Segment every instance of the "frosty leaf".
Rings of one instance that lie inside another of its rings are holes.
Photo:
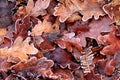
[[[91,0],[93,1],[85,0],[82,1],[78,0],[68,0],[64,1],[61,1],[64,3],[60,4],[59,2],[58,6],[55,7],[55,11],[54,14],[55,16],[59,16],[59,18],[60,22],[64,22],[70,17],[72,17],[70,16],[76,12],[78,12],[82,14],[83,15],[82,20],[85,21],[86,21],[94,16],[95,19],[98,19],[100,15],[101,16],[104,16],[105,14],[102,9],[101,6],[102,8],[101,4],[102,5],[98,0]],[[104,5],[104,0],[103,3]]]
[[[98,68],[99,73],[101,74],[112,75],[115,69],[114,65],[115,67],[114,63],[115,65],[114,60],[115,59],[110,59],[112,60],[100,60],[97,62]]]
[[[23,38],[22,37],[18,37],[14,42],[12,46],[9,48],[8,47],[2,48],[0,50],[0,58],[7,58],[8,56],[8,58],[12,57],[16,57],[20,59],[21,60],[27,60],[28,59],[28,55],[26,54],[36,54],[38,51],[34,46],[33,44],[29,44],[30,40],[29,36],[28,38],[26,38],[23,42]]]
[[[0,72],[3,71],[3,72],[7,72],[8,70],[8,68],[9,70],[12,65],[12,63],[8,62],[7,63],[7,59],[1,59],[0,57]]]
[[[39,21],[38,20],[38,24],[36,24],[34,28],[32,30],[32,34],[36,36],[42,35],[43,31],[45,33],[50,33],[50,32],[52,28],[52,26],[50,22],[49,22],[45,19],[43,22]]]
[[[101,34],[101,32],[108,32],[112,31],[112,27],[111,29],[110,25],[112,21],[108,18],[110,17],[101,17],[101,18],[97,20],[93,20],[90,22],[89,23],[87,22],[76,21],[74,24],[69,26],[68,24],[68,30],[72,32],[74,32],[79,35],[76,36],[76,38],[80,39],[80,43],[79,41],[80,45],[85,46],[86,44],[85,36],[86,37],[88,37],[96,39],[98,42],[98,38],[97,40],[98,36],[102,35]]]
[[[95,74],[94,71],[91,71],[91,73],[88,73],[88,74],[84,76],[85,80],[91,80],[89,79],[94,80],[101,80],[101,75],[99,74]]]
[[[37,17],[37,16],[46,14],[45,8],[46,10],[48,6],[49,6],[50,2],[50,0],[37,0],[34,4],[33,0],[28,0],[28,3],[26,7],[26,12],[31,15]]]
[[[72,17],[70,17],[65,21],[69,23],[70,23],[74,22],[78,20],[81,20],[81,15],[80,17],[78,13],[75,13],[70,16]]]
[[[3,38],[7,33],[6,29],[2,28],[4,29],[0,29],[0,44],[2,42]]]
[[[60,48],[58,48],[54,51],[52,51],[54,52],[49,55],[50,56],[50,60],[51,59],[59,65],[61,66],[59,67],[66,68],[68,66],[69,69],[78,69],[80,67],[79,64],[75,63],[73,60],[73,59],[72,55],[71,55],[64,50]]]
[[[24,77],[26,79],[31,79],[35,80],[41,76],[46,77],[51,77],[53,75],[53,71],[52,73],[51,68],[53,65],[54,64],[52,60],[48,60],[44,57],[43,57],[39,59],[35,58],[37,57],[33,57],[31,58],[26,62],[27,61],[22,62],[22,61],[15,65],[11,67],[13,71],[14,70],[16,71],[12,73],[17,76],[19,75],[19,77]]]
[[[114,64],[114,59],[111,59],[111,60],[107,62],[105,69],[105,72],[107,75],[111,75],[114,71],[115,67],[114,66],[115,62]]]
[[[58,80],[60,79],[61,80],[73,80],[74,78],[70,70],[66,69],[55,68],[57,69],[53,69],[53,71],[54,75],[58,76]]]
[[[26,7],[26,11],[29,15],[30,14],[34,6],[34,1],[32,0],[28,0],[28,2]]]
[[[55,48],[52,42],[48,41],[45,39],[40,45],[40,49],[44,51],[51,51],[55,49]]]
[[[79,79],[84,80],[85,80],[84,76],[84,72],[83,74],[82,70],[78,69],[80,70],[75,70],[74,72],[74,76],[75,80],[81,80]]]
[[[84,1],[81,5],[82,10],[79,12],[83,15],[82,20],[85,21],[86,21],[94,16],[95,20],[99,19],[99,16],[104,16],[105,15],[101,7],[99,0],[84,0]],[[103,1],[102,3],[104,3]]]
[[[112,31],[112,32],[106,35],[102,36],[99,37],[99,40],[106,45],[101,52],[103,54],[110,55],[114,55],[120,48],[120,44],[119,46],[120,42],[120,41],[119,37],[116,37],[115,31]],[[115,28],[115,30],[116,30],[116,29]]]
[[[106,3],[103,7],[103,11],[104,10],[107,15],[108,13],[108,15],[112,20],[113,18],[115,22],[118,22],[120,19],[120,14],[119,16],[120,12],[120,1],[118,0],[113,0],[111,3],[107,4]]]
[[[6,47],[10,47],[12,43],[11,39],[10,39],[6,37],[3,38],[3,43],[0,44],[0,48]]]
[[[58,45],[60,47],[64,49],[66,48],[69,52],[72,52],[72,47],[74,47],[78,49],[80,52],[82,49],[82,47],[80,43],[80,39],[76,37],[75,38],[75,33],[73,32],[69,33],[64,34],[64,36],[60,39],[56,39],[55,41]]]
[[[19,36],[23,37],[25,39],[28,35],[28,31],[26,30],[30,29],[30,28],[32,24],[30,21],[30,16],[26,16],[22,19],[18,19],[15,24],[15,32],[13,32],[14,39],[15,38],[17,38]]]
[[[55,8],[55,12],[53,13],[55,16],[59,16],[59,18],[60,22],[64,22],[75,12],[81,10],[80,6],[79,5],[80,1],[78,0],[64,0],[66,1],[62,4],[59,3]]]

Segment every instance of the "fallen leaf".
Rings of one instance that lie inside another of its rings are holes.
[[[74,78],[70,70],[66,69],[63,69],[57,68],[52,70],[54,74],[54,75],[58,76],[58,80],[60,79],[61,80],[73,80]]]
[[[45,33],[50,33],[52,29],[52,26],[50,22],[49,22],[45,19],[43,22],[39,21],[38,20],[38,24],[36,24],[34,28],[32,30],[32,34],[36,36],[42,35],[43,31]]]
[[[68,53],[64,50],[60,48],[58,48],[54,51],[52,51],[54,52],[49,55],[50,59],[51,59],[59,65],[60,65],[61,68],[65,68],[68,67],[70,69],[78,69],[80,67],[79,64],[75,63],[73,60],[73,59],[72,55]]]
[[[120,45],[118,44],[120,44],[120,40],[118,36],[117,38],[115,31],[116,31],[116,27],[114,31],[114,28],[113,31],[108,34],[103,36],[99,36],[99,40],[103,43],[105,44],[105,46],[101,52],[103,54],[109,55],[113,55],[117,53],[116,52],[120,49]]]
[[[7,58],[14,57],[19,58],[21,60],[27,60],[28,59],[28,55],[26,54],[36,54],[38,51],[31,42],[31,44],[29,44],[30,41],[30,37],[27,37],[23,42],[23,38],[21,37],[17,37],[13,44],[10,48],[6,47],[0,49],[0,58],[5,58],[9,57]]]
[[[31,15],[37,17],[37,16],[46,14],[45,8],[46,10],[48,6],[49,6],[50,2],[50,0],[37,0],[34,4],[34,1],[32,0],[28,0],[28,3],[26,7],[26,12]]]
[[[83,15],[82,20],[85,21],[86,21],[94,16],[95,21],[96,20],[99,19],[99,16],[104,16],[105,14],[102,9],[102,7],[99,1],[100,0],[84,0],[84,1],[81,5],[81,9],[83,9],[79,12]],[[104,2],[105,1],[101,2],[104,3]]]
[[[55,8],[55,12],[52,14],[55,16],[59,16],[60,23],[61,22],[65,22],[70,16],[71,18],[71,15],[77,11],[81,10],[81,6],[80,8],[79,3],[82,1],[76,0],[72,1],[74,0],[65,0],[64,3],[60,4],[60,2]]]
[[[26,62],[27,61],[22,61],[11,67],[11,71],[12,70],[16,71],[11,74],[12,75],[16,75],[12,77],[18,77],[26,79],[31,79],[36,80],[34,79],[39,79],[40,76],[48,77],[52,78],[51,77],[53,74],[52,70],[51,69],[51,68],[54,64],[55,63],[51,60],[46,59],[48,58],[43,57],[39,59],[35,58],[37,57],[33,57],[31,58]]]
[[[120,1],[118,0],[113,0],[111,3],[107,4],[106,3],[103,7],[104,12],[107,14],[108,14],[108,15],[112,20],[113,18],[115,22],[118,22],[120,19],[120,14],[119,16],[120,12]]]

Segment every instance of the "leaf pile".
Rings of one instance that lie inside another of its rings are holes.
[[[120,23],[120,0],[0,0],[0,80],[120,80]]]

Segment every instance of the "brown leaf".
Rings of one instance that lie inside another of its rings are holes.
[[[54,14],[53,12],[54,16],[59,16],[60,23],[61,22],[65,22],[71,15],[77,11],[81,10],[81,7],[79,5],[81,4],[78,4],[82,1],[76,0],[65,0],[64,3],[60,4],[62,3],[58,3],[58,4],[55,8],[55,10]]]
[[[14,39],[15,39],[19,36],[23,37],[25,39],[28,35],[28,31],[27,30],[31,28],[32,23],[30,21],[30,16],[26,15],[28,16],[26,16],[22,19],[17,19],[17,21],[15,23],[15,32],[13,32]]]
[[[26,54],[36,54],[38,51],[34,46],[33,44],[29,44],[30,40],[29,36],[28,38],[26,38],[23,42],[23,38],[22,37],[18,37],[18,39],[17,37],[13,44],[10,48],[6,47],[0,49],[0,58],[7,58],[8,56],[8,58],[12,57],[16,57],[20,59],[21,60],[27,60],[28,59],[28,55]]]
[[[73,49],[72,48],[74,47],[78,49],[80,52],[82,49],[82,47],[80,43],[80,39],[76,37],[75,38],[75,33],[73,32],[69,33],[63,34],[65,35],[61,38],[55,40],[55,43],[59,45],[58,46],[62,48],[62,49],[66,49],[65,48],[70,52],[72,52]]]
[[[109,55],[113,55],[117,53],[116,52],[120,49],[120,45],[118,44],[120,44],[120,40],[118,36],[117,38],[114,30],[108,34],[103,36],[99,36],[99,40],[103,43],[105,44],[105,46],[101,52],[103,54]],[[116,28],[115,29],[116,31]]]
[[[97,63],[98,68],[98,72],[101,74],[112,75],[115,69],[115,64],[114,59],[110,59],[112,60],[99,60]]]
[[[91,73],[89,73],[83,77],[87,80],[101,80],[101,78],[102,76],[98,74],[95,74],[94,71],[91,71]]]
[[[5,28],[1,28],[0,31],[0,44],[2,42],[4,37],[7,33],[7,30]]]
[[[46,39],[39,45],[41,46],[39,46],[41,50],[46,51],[53,51],[55,48],[52,42],[46,40]]]
[[[32,30],[32,34],[36,36],[42,35],[43,31],[45,33],[50,33],[52,29],[52,26],[50,22],[49,22],[45,19],[43,22],[39,21],[38,20],[38,24],[36,24],[34,28]]]
[[[54,75],[58,76],[58,80],[73,80],[74,78],[71,71],[67,69],[63,69],[57,68],[52,70],[54,74]]]
[[[59,16],[59,18],[60,22],[64,22],[70,17],[72,17],[70,16],[76,12],[78,12],[82,14],[83,15],[82,20],[85,21],[86,21],[94,16],[94,17],[96,20],[100,17],[98,16],[104,16],[105,14],[102,9],[101,6],[100,2],[97,0],[91,0],[93,1],[85,0],[81,1],[83,0],[79,1],[81,0],[65,0],[67,1],[62,1],[62,3],[58,3],[58,4],[55,8],[55,10],[54,14],[53,12],[54,16]],[[104,5],[104,0],[103,3]]]
[[[50,1],[51,0],[37,0],[34,4],[34,1],[32,0],[28,0],[28,3],[26,7],[26,12],[31,15],[36,17],[40,15],[45,15],[46,13],[45,9],[47,9],[48,5],[49,7]]]
[[[107,4],[106,3],[103,7],[103,11],[104,10],[107,15],[108,13],[108,15],[112,20],[113,18],[115,22],[118,22],[120,19],[120,1],[118,0],[113,0],[111,3]]]
[[[68,67],[70,69],[78,69],[80,67],[79,64],[75,63],[73,60],[73,59],[72,55],[68,53],[64,50],[60,48],[58,48],[54,51],[52,51],[54,52],[49,55],[50,56],[50,60],[51,59],[59,65],[60,65],[61,68],[65,68]]]
[[[34,80],[39,79],[40,76],[48,77],[49,78],[50,77],[51,78],[53,74],[53,71],[52,73],[51,68],[53,65],[54,64],[52,60],[47,60],[47,58],[43,57],[39,59],[35,58],[37,57],[33,57],[31,58],[26,62],[27,61],[22,61],[15,65],[10,68],[13,70],[15,70],[15,74],[14,72],[12,73],[18,77],[22,77],[26,79],[33,79]]]
[[[101,17],[100,19],[96,20],[92,20],[91,22],[87,22],[77,21],[72,25],[68,25],[68,31],[73,32],[79,35],[76,35],[76,38],[80,39],[79,45],[80,43],[80,45],[85,47],[86,43],[86,42],[85,38],[88,37],[95,39],[99,42],[97,38],[99,38],[97,37],[101,35],[101,32],[108,32],[112,31],[112,27],[111,29],[110,25],[112,21],[108,18],[110,17],[104,16],[106,17]]]
[[[107,75],[112,75],[112,73],[113,73],[115,69],[114,65],[115,63],[114,59],[111,59],[111,60],[107,62],[105,69],[106,76]]]
[[[94,16],[95,20],[99,19],[99,16],[104,16],[105,14],[103,11],[101,6],[99,0],[84,0],[84,1],[81,5],[81,9],[83,9],[79,12],[83,15],[82,20],[85,21],[86,21]],[[102,3],[104,4],[104,0]]]

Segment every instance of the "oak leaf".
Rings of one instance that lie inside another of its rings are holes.
[[[79,43],[83,46],[85,47],[86,43],[86,42],[85,38],[88,37],[95,39],[99,42],[97,38],[101,35],[102,32],[108,32],[112,31],[112,27],[111,29],[110,25],[112,21],[112,20],[109,19],[109,17],[105,16],[103,17],[102,17],[97,20],[93,20],[90,22],[85,22],[77,21],[72,25],[68,25],[68,31],[73,32],[74,32],[79,35],[76,35],[76,38],[80,39],[80,42]]]
[[[53,71],[54,75],[58,76],[58,80],[60,79],[61,80],[73,80],[74,78],[70,70],[66,69],[57,68],[53,69]]]
[[[32,23],[30,21],[30,16],[26,15],[23,19],[17,19],[15,23],[15,32],[13,32],[13,36],[15,40],[18,36],[19,36],[23,37],[25,39],[28,35],[28,31],[31,27]]]
[[[106,3],[103,7],[104,12],[107,14],[108,14],[108,15],[112,20],[113,18],[115,22],[118,22],[120,19],[120,1],[118,0],[113,0],[111,3],[107,4]]]
[[[70,17],[72,17],[70,16],[76,12],[81,13],[83,15],[82,20],[85,21],[86,21],[94,16],[94,17],[96,20],[99,19],[99,16],[104,16],[105,14],[103,10],[102,9],[101,5],[103,5],[104,4],[104,0],[103,3],[103,4],[97,0],[91,0],[93,1],[85,0],[81,1],[83,0],[79,1],[81,0],[65,0],[67,1],[62,1],[62,3],[58,3],[58,4],[55,8],[55,12],[52,14],[55,16],[59,16],[59,18],[60,22],[64,22]]]
[[[50,22],[48,22],[45,18],[45,21],[44,19],[42,23],[42,21],[38,21],[38,25],[37,23],[34,28],[32,30],[32,34],[36,36],[42,35],[43,31],[45,33],[50,33],[52,29],[52,26]]]
[[[99,39],[102,43],[104,43],[105,46],[101,52],[103,54],[109,55],[113,55],[117,53],[116,52],[120,49],[120,45],[118,44],[120,44],[120,40],[118,36],[117,38],[115,31],[117,30],[115,29],[116,30],[112,29],[114,30],[108,34],[103,36],[99,36],[98,40]]]
[[[59,4],[55,7],[55,11],[54,14],[53,12],[54,16],[59,16],[59,17],[60,22],[65,22],[71,15],[77,11],[81,10],[80,6],[79,5],[80,1],[78,0],[65,0],[64,3],[60,4],[62,3],[57,3]],[[63,1],[62,0],[62,2],[63,2]]]
[[[26,79],[31,79],[36,80],[37,79],[38,80],[40,76],[51,78],[52,78],[52,75],[54,78],[52,70],[51,69],[51,68],[54,64],[55,63],[51,60],[46,59],[48,58],[43,57],[39,59],[35,58],[37,57],[33,57],[31,58],[27,61],[21,61],[15,65],[11,67],[11,70],[14,70],[14,73],[13,71],[11,75],[16,75],[12,77],[18,77]]]
[[[26,10],[27,14],[29,14],[36,17],[40,15],[42,15],[46,14],[46,10],[44,9],[47,9],[48,5],[49,7],[50,1],[51,0],[37,0],[34,4],[34,1],[32,0],[28,0],[27,7],[26,5]]]
[[[73,32],[69,33],[64,34],[61,38],[55,40],[55,43],[59,45],[58,46],[62,48],[62,49],[66,49],[65,48],[70,52],[74,51],[73,50],[73,46],[74,47],[78,50],[81,51],[82,49],[82,45],[80,43],[80,38],[75,37],[75,33]]]
[[[0,58],[8,58],[6,57],[11,58],[9,57],[19,58],[21,60],[27,60],[28,59],[28,55],[26,54],[36,54],[38,51],[31,42],[31,44],[29,44],[30,40],[30,37],[27,37],[23,42],[23,38],[21,37],[17,37],[13,44],[10,48],[6,47],[0,49]]]
[[[99,19],[99,16],[104,16],[105,14],[103,11],[101,6],[99,0],[84,0],[84,1],[81,5],[82,10],[79,12],[83,15],[82,20],[85,21],[86,21],[94,16],[95,21],[96,20]],[[104,3],[104,2],[105,1],[101,2]]]
[[[79,64],[75,63],[73,60],[73,58],[71,54],[70,54],[66,51],[60,48],[58,48],[49,55],[50,59],[51,59],[59,65],[60,65],[61,68],[65,68],[68,67],[70,69],[78,69],[80,67]]]

